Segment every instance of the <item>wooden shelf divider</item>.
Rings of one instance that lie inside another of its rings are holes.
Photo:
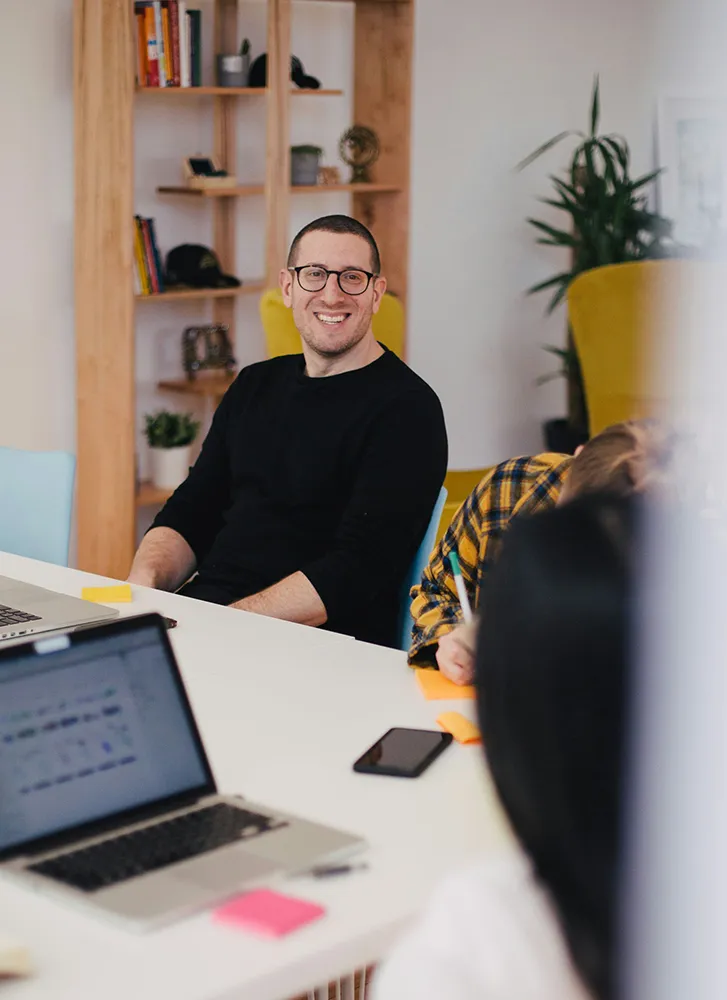
[[[321,194],[335,192],[346,192],[362,196],[378,194],[397,193],[402,189],[399,185],[379,183],[365,183],[345,184],[291,185],[290,190],[292,194]],[[200,189],[183,186],[163,186],[157,188],[157,193],[162,194],[209,198],[246,197],[263,194],[266,188],[262,185],[245,185],[237,187]]]
[[[399,185],[374,182],[370,183],[355,183],[304,185],[291,185],[291,192],[295,194],[320,194],[328,192],[346,192],[362,196],[376,194],[398,193],[401,189]]]
[[[135,294],[135,299],[140,302],[153,301],[201,300],[236,297],[241,295],[256,294],[262,292],[266,287],[264,281],[244,282],[240,287],[232,288],[205,288],[201,289],[189,288],[169,288],[165,292],[156,294]]]
[[[135,91],[139,94],[171,95],[180,96],[204,96],[227,97],[256,96],[266,96],[269,92],[269,88],[203,86],[197,87],[157,87],[137,86]],[[341,89],[323,88],[291,88],[290,92],[291,96],[342,96],[345,92]]]
[[[200,376],[193,380],[182,378],[160,380],[157,384],[158,389],[214,399],[220,399],[231,385],[237,376],[237,371],[229,375],[214,376],[210,375]]]
[[[144,481],[140,483],[136,494],[135,501],[137,507],[159,506],[165,503],[167,499],[171,496],[173,490],[156,487],[150,481]]]
[[[200,189],[179,185],[161,186],[156,189],[158,194],[179,195],[195,198],[223,198],[256,196],[265,194],[265,188],[263,184],[257,185],[245,185],[236,187]]]

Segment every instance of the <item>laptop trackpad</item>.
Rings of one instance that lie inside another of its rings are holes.
[[[252,881],[281,870],[281,864],[257,857],[239,847],[214,852],[207,856],[198,858],[186,864],[175,872],[175,877],[199,887],[215,891],[225,892],[248,881]]]

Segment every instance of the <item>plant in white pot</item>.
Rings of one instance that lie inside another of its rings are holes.
[[[195,439],[199,430],[200,424],[191,413],[178,413],[162,410],[152,414],[145,414],[145,431],[150,450],[152,483],[159,489],[174,489],[182,483],[188,474],[191,455],[191,446]]]

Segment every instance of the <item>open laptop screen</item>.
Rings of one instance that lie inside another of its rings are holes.
[[[171,650],[155,615],[65,637],[44,640],[6,652],[0,662],[0,851],[189,791],[207,790],[212,781]]]

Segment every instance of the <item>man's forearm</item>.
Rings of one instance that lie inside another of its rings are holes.
[[[134,558],[128,578],[129,582],[167,591],[174,591],[190,577],[196,568],[196,558],[190,546],[178,532],[168,527],[155,527],[145,535]]]
[[[231,607],[311,626],[318,626],[327,622],[327,611],[318,593],[305,575],[298,571],[262,591],[234,603]]]

